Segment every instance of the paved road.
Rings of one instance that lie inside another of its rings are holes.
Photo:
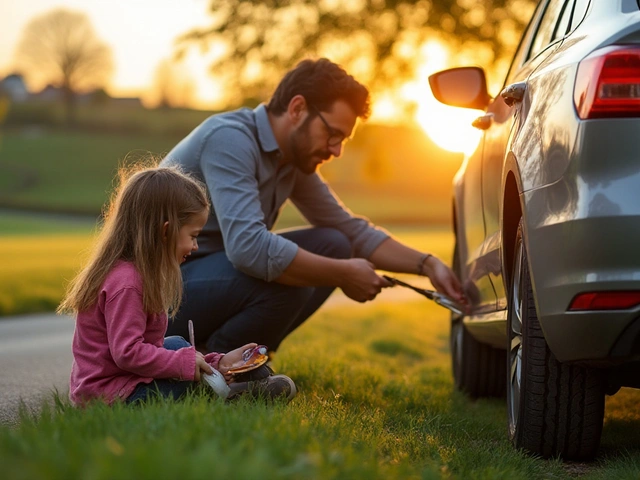
[[[51,399],[55,389],[65,398],[68,393],[68,383],[72,361],[71,344],[75,322],[71,317],[48,314],[37,314],[13,317],[0,317],[0,424],[12,425],[17,423],[20,403],[22,402],[33,411],[38,411],[44,399]],[[383,290],[376,301],[400,301],[421,299],[418,294],[405,289],[396,288]],[[324,307],[339,307],[346,304],[356,305],[340,292],[335,292]]]
[[[71,350],[71,342],[74,326],[73,320],[69,317],[52,314],[42,314],[16,317],[0,318],[0,424],[13,424],[17,422],[18,412],[21,401],[30,409],[37,411],[45,398],[51,398],[55,387],[65,397],[68,392],[68,381],[72,359]]]

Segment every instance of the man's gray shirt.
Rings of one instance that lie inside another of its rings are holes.
[[[268,281],[278,278],[294,259],[298,248],[296,244],[270,231],[274,225],[285,202],[289,199],[312,226],[332,227],[344,233],[350,240],[354,249],[354,256],[366,258],[389,236],[387,232],[372,225],[367,219],[354,216],[339,200],[318,173],[308,175],[299,171],[290,163],[279,166],[281,154],[268,120],[266,107],[261,105],[253,110],[246,108],[209,117],[168,153],[161,166],[177,164],[186,172],[206,183],[212,204],[211,214],[198,240],[199,248],[192,257],[202,256],[224,249],[234,267],[252,276]]]

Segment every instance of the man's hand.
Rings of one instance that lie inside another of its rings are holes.
[[[208,374],[212,374],[213,372],[212,367],[208,364],[206,362],[202,353],[196,351],[196,361],[194,379],[196,381],[200,381],[201,377],[201,372],[203,371]]]
[[[352,299],[359,302],[364,302],[372,300],[378,295],[383,288],[391,286],[392,284],[377,274],[374,265],[367,260],[356,258],[343,261],[346,262],[345,274],[339,279],[338,285],[347,296]]]
[[[458,279],[454,272],[445,264],[441,260],[434,256],[430,256],[425,263],[426,273],[434,287],[437,291],[449,297],[465,307],[468,304],[462,288]]]

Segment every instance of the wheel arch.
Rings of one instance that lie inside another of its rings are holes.
[[[504,185],[504,189],[502,219],[502,263],[504,269],[503,274],[505,281],[505,285],[509,285],[511,275],[513,270],[515,241],[520,220],[522,216],[522,210],[517,180],[514,173],[511,171],[507,173]]]

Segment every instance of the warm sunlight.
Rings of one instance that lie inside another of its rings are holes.
[[[382,93],[373,100],[371,120],[389,124],[402,123],[401,112],[399,105],[412,102],[417,104],[415,119],[432,141],[442,148],[454,152],[471,153],[476,147],[481,137],[481,131],[471,126],[472,121],[482,114],[482,111],[451,107],[438,102],[433,96],[429,87],[428,78],[430,74],[454,66],[450,63],[453,55],[440,41],[430,41],[423,46],[415,80],[407,83],[398,91]]]
[[[447,106],[442,104],[430,96],[426,96],[424,100],[419,103],[418,110],[416,117],[418,122],[428,135],[438,146],[449,151],[470,154],[476,148],[483,132],[471,126],[472,121],[483,113],[478,111]]]
[[[194,27],[206,25],[209,21],[206,0],[184,0],[178,3],[171,0],[147,0],[102,2],[98,0],[32,0],[28,2],[0,2],[0,18],[12,18],[12,22],[6,22],[0,30],[0,76],[13,73],[15,48],[23,29],[31,19],[52,9],[61,7],[87,13],[99,37],[107,43],[112,51],[116,69],[107,90],[111,95],[140,97],[145,106],[155,106],[157,93],[154,89],[155,74],[161,62],[170,60],[177,37]],[[480,114],[476,112],[444,106],[432,98],[427,79],[429,74],[450,66],[455,54],[449,51],[438,40],[426,43],[415,62],[419,67],[416,78],[399,90],[385,92],[373,99],[371,121],[398,125],[407,121],[400,106],[409,103],[417,103],[416,120],[435,143],[447,150],[469,152],[477,144],[480,132],[470,126],[470,122]],[[214,46],[207,52],[199,48],[191,48],[178,66],[184,93],[184,106],[203,109],[221,109],[227,104],[221,81],[215,79],[210,70],[211,59],[221,52]],[[140,23],[152,10],[153,21]],[[45,85],[30,85],[32,89],[39,90]],[[126,5],[127,15],[121,14]]]
[[[418,78],[416,82],[405,85],[404,92],[406,97],[415,99],[418,104],[416,119],[431,139],[440,147],[454,152],[471,153],[476,147],[481,137],[481,131],[471,126],[472,121],[483,113],[481,111],[451,107],[438,102],[431,93],[428,82],[428,76],[435,72],[449,67],[448,60],[450,56],[449,50],[437,41],[426,43],[422,51],[424,61],[418,72]]]

